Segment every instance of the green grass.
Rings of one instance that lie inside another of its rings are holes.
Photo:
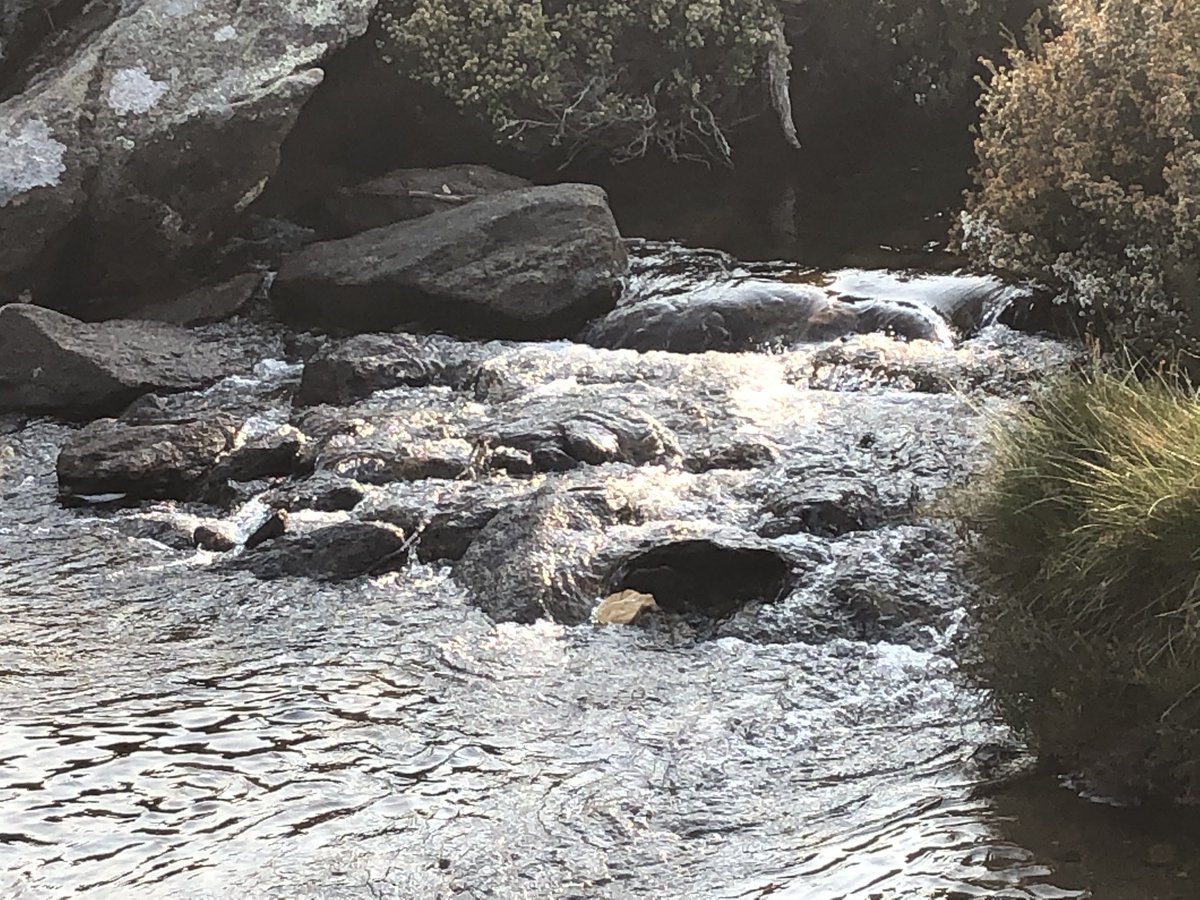
[[[1009,719],[1029,736],[1048,762],[1086,772],[1099,789],[1127,796],[1155,795],[1200,800],[1200,403],[1193,393],[1162,381],[1115,374],[1099,367],[1049,382],[1023,413],[998,425],[993,464],[953,505],[971,527],[970,563],[981,585],[971,669],[990,686]]]

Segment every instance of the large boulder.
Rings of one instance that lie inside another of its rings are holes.
[[[34,301],[78,312],[79,297],[140,288],[172,276],[174,265],[232,232],[242,210],[258,195],[277,167],[280,146],[323,74],[316,65],[332,50],[364,32],[375,0],[128,0],[99,32],[82,41],[70,57],[0,107],[0,298],[31,292]]]
[[[481,165],[456,165],[429,169],[401,169],[340,190],[326,200],[325,205],[331,236],[342,237],[456,207],[487,195],[532,186],[528,180]]]
[[[151,391],[170,392],[197,389],[237,370],[238,365],[231,352],[201,341],[182,328],[158,323],[127,321],[84,323],[57,312],[28,304],[10,304],[0,308],[0,411],[53,413],[75,418],[92,418],[117,413],[136,398]]]
[[[272,288],[276,310],[286,320],[299,325],[355,331],[380,331],[416,321],[462,336],[533,338],[570,335],[590,319],[611,309],[620,293],[627,263],[626,252],[602,189],[590,185],[566,184],[503,192],[416,220],[374,229],[347,239],[311,245],[286,259]]]

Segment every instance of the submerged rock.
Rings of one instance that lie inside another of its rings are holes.
[[[285,534],[229,560],[230,568],[248,570],[263,579],[304,576],[324,580],[343,580],[402,568],[407,561],[408,547],[403,531],[389,524],[376,522],[344,522],[305,532]]]
[[[341,238],[371,229],[457,207],[483,196],[533,186],[528,180],[481,165],[456,165],[429,169],[400,169],[350,187],[342,188],[324,202],[332,238]]]
[[[236,423],[225,421],[199,421],[166,424],[132,425],[113,419],[100,419],[72,434],[63,447],[57,460],[57,473],[60,492],[63,496],[121,494],[133,500],[158,499],[185,499],[194,495],[219,456],[231,447],[237,430]]]
[[[128,321],[85,323],[53,311],[28,304],[11,304],[0,308],[0,410],[52,413],[83,418],[115,414],[140,395],[153,391],[168,392],[196,389],[235,371],[232,352],[200,341],[191,334],[174,326]]]
[[[626,252],[602,189],[589,185],[565,184],[500,193],[414,221],[374,229],[346,239],[312,245],[286,259],[271,292],[279,316],[292,323],[329,329],[358,331],[383,330],[416,321],[463,336],[539,338],[572,334],[589,319],[610,309],[619,295],[626,266]]]

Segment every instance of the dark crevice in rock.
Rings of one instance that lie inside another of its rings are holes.
[[[627,559],[616,570],[608,583],[609,594],[631,589],[653,595],[659,608],[665,612],[711,619],[724,618],[751,603],[774,603],[783,597],[791,585],[791,567],[783,557],[768,549],[723,546],[708,540],[690,540],[660,546]]]

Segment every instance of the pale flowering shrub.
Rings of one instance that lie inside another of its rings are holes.
[[[981,264],[1050,282],[1102,346],[1127,348],[1137,359],[1177,362],[1194,371],[1200,356],[1200,3],[1188,0],[1059,0],[1056,12],[1061,33],[1047,40],[1031,34],[1028,49],[1010,51],[1008,66],[997,70],[982,99],[976,191],[970,195],[961,222],[961,245]]]

